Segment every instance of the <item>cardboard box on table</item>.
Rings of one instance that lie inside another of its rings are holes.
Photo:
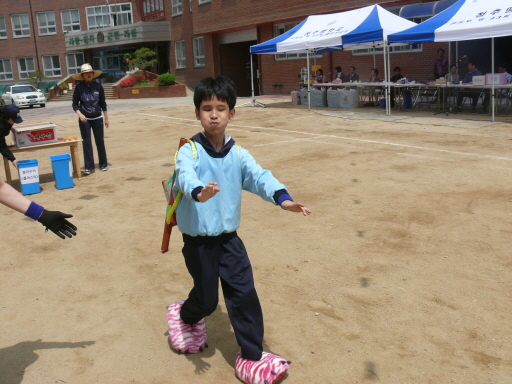
[[[492,85],[494,80],[494,85],[503,85],[507,84],[506,75],[505,73],[494,73],[490,74],[486,74],[486,84],[488,85]]]
[[[13,128],[13,139],[17,148],[32,146],[43,144],[54,143],[58,141],[56,134],[56,128],[55,124],[51,123],[40,123],[36,124],[24,125],[17,126]]]
[[[475,85],[486,85],[486,76],[473,76],[472,80],[472,84]]]

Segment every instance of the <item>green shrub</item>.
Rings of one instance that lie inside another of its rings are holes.
[[[175,83],[175,76],[171,74],[163,74],[158,77],[158,84],[161,85],[174,85]]]

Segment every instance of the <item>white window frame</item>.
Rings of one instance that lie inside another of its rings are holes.
[[[198,0],[199,2],[199,4],[202,4],[209,3],[213,0]]]
[[[418,52],[422,52],[422,44],[420,43],[418,44],[411,44],[396,46],[389,46],[390,53],[405,53]],[[365,49],[357,49],[351,51],[353,56],[357,56],[372,55],[374,54],[374,48],[369,48]],[[375,47],[375,55],[383,55],[383,47]]]
[[[63,31],[67,31],[70,32],[75,31],[79,31],[81,30],[80,19],[80,14],[78,9],[64,9],[66,10],[61,10],[61,15],[62,27]],[[65,22],[65,14],[69,20],[69,22]],[[76,21],[76,16],[78,16],[78,21]]]
[[[68,75],[71,75],[76,74],[80,72],[81,65],[85,63],[84,54],[81,52],[77,53],[70,53],[66,54],[66,63],[67,67]],[[77,59],[81,57],[81,60]],[[80,64],[78,63],[81,62]]]
[[[0,81],[8,80],[12,80],[14,79],[12,69],[11,60],[8,58],[4,59],[0,59]]]
[[[28,20],[28,16],[27,12],[22,14],[15,14],[11,15],[11,20],[13,35],[14,38],[18,38],[29,37],[30,35],[30,26]],[[26,23],[24,27],[23,23],[23,18],[26,19]],[[16,24],[19,24],[19,28],[16,28]]]
[[[204,44],[204,37],[202,36],[200,37],[193,38],[193,43],[194,63],[194,67],[204,67],[205,65]]]
[[[44,55],[42,56],[43,68],[44,74],[48,77],[58,77],[62,76],[61,64],[60,63],[60,55],[56,54],[58,55]],[[57,58],[58,63],[58,67],[55,66],[55,58]],[[49,63],[50,61],[51,67],[47,65],[49,60]]]
[[[184,39],[179,41],[175,41],[175,47],[176,67],[177,69],[182,68],[186,68],[186,52],[185,43]]]
[[[7,39],[7,32],[5,20],[5,16],[4,15],[0,15],[0,39]]]
[[[19,57],[17,59],[19,78],[22,79],[27,79],[29,78],[29,74],[35,72],[35,65],[34,58],[32,57]],[[22,71],[22,60],[26,69]],[[28,68],[31,66],[33,68]]]
[[[98,29],[98,28],[115,26],[132,24],[133,22],[132,8],[131,3],[123,3],[106,5],[86,7],[87,24],[88,30]],[[98,26],[98,20],[100,21]]]
[[[295,21],[297,22],[292,22],[277,24],[274,25],[274,37],[277,37],[293,28],[297,25],[303,21]],[[307,53],[280,53],[274,55],[276,61],[288,60],[299,59],[303,59],[307,58]],[[322,54],[309,55],[312,58],[322,58]]]
[[[46,11],[42,12],[37,12],[36,15],[37,18],[39,35],[52,35],[57,33],[56,28],[55,14],[54,11]]]
[[[182,15],[183,11],[182,0],[172,0],[172,16],[175,16]]]

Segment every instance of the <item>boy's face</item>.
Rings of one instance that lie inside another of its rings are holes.
[[[199,120],[207,135],[215,136],[224,135],[225,130],[229,120],[233,119],[235,114],[235,109],[230,110],[227,102],[219,100],[215,95],[209,100],[204,100],[201,102],[200,109],[196,109],[196,118]]]

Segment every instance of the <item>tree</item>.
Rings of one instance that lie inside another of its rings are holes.
[[[43,71],[38,71],[40,70],[28,74],[30,84],[32,84],[37,87],[35,88],[40,88],[40,85],[43,80],[47,79]]]
[[[155,58],[156,54],[155,52],[146,47],[138,49],[134,54],[134,58],[130,62],[130,67],[137,67],[143,70],[144,76],[145,81],[147,81],[147,77],[146,68],[150,67],[156,63],[157,63],[157,59]]]

